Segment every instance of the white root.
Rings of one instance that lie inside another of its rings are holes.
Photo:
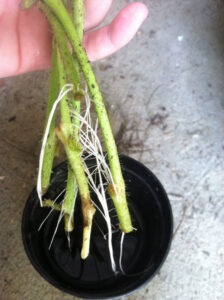
[[[60,223],[64,216],[64,215],[63,211],[61,211],[59,216],[57,224],[52,237],[51,241],[49,245],[49,249],[48,247],[49,251],[51,247],[55,236],[58,229]]]
[[[97,119],[94,127],[90,113],[91,100],[87,92],[85,94],[86,108],[86,112],[84,118],[75,112],[71,112],[80,120],[79,134],[80,133],[79,139],[84,151],[87,153],[87,156],[83,158],[85,171],[86,172],[89,184],[94,192],[95,192],[102,207],[102,211],[94,202],[95,207],[97,208],[104,218],[106,222],[108,230],[108,245],[110,256],[112,270],[116,273],[116,266],[113,252],[112,241],[112,226],[108,208],[105,190],[105,185],[104,180],[106,180],[106,185],[112,184],[114,186],[114,190],[116,190],[110,170],[105,158],[101,144],[97,134],[98,125],[98,121]],[[96,160],[96,167],[91,173],[85,162],[86,159],[91,156],[94,156]],[[93,176],[96,170],[99,178],[99,185],[97,186],[94,180]],[[83,128],[85,125],[85,131]]]
[[[80,120],[79,133],[79,141],[82,145],[82,151],[81,155],[83,162],[85,171],[87,175],[89,185],[96,194],[101,205],[102,209],[95,203],[93,203],[102,215],[106,222],[108,231],[108,245],[110,256],[112,270],[116,273],[116,264],[115,262],[112,244],[112,226],[108,208],[105,190],[109,185],[112,185],[116,194],[117,194],[116,186],[115,186],[110,169],[106,161],[100,141],[97,134],[98,125],[98,121],[97,119],[94,125],[90,114],[91,100],[87,91],[85,93],[86,109],[83,117],[72,110],[71,113]],[[47,140],[52,119],[58,104],[64,97],[68,93],[73,89],[73,85],[67,83],[60,92],[58,97],[55,101],[49,116],[44,135],[40,154],[37,184],[37,192],[41,207],[42,205],[42,197],[41,178],[44,155]],[[89,170],[85,162],[88,158],[94,156],[96,160],[96,165],[92,171]],[[63,211],[61,211],[56,227],[49,246],[50,249],[59,225],[63,217]],[[99,186],[97,186],[93,176],[97,173],[100,182]],[[40,225],[39,230],[40,230],[46,220],[52,212],[53,208]],[[55,202],[64,191],[64,189],[54,201]],[[82,157],[83,152],[87,153],[86,157]],[[89,231],[85,233],[89,236]],[[121,267],[121,260],[120,265]]]
[[[42,186],[41,179],[43,162],[46,144],[49,133],[50,127],[56,108],[58,104],[64,97],[67,94],[73,89],[73,85],[71,84],[65,84],[59,94],[58,98],[56,100],[53,105],[50,113],[49,116],[45,131],[42,143],[42,145],[39,160],[39,165],[37,181],[37,192],[39,199],[41,207],[42,205]]]
[[[40,231],[42,227],[50,215],[51,215],[54,210],[53,206],[50,211],[40,225],[38,229],[38,231]],[[52,204],[55,204],[58,199],[65,191],[65,189],[63,189],[55,199]]]
[[[123,248],[124,238],[125,234],[126,233],[122,232],[120,244],[120,253],[119,262],[119,266],[121,271],[125,276],[125,273],[122,266],[122,262]]]

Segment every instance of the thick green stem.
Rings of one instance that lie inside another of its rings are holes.
[[[88,256],[89,252],[90,235],[92,226],[92,221],[95,211],[95,209],[91,201],[88,183],[84,170],[82,160],[80,156],[81,151],[80,146],[76,141],[73,133],[68,104],[65,97],[61,101],[61,123],[57,131],[57,135],[64,145],[65,150],[72,170],[75,176],[79,191],[82,203],[83,221],[83,244],[81,256],[84,260]],[[60,55],[58,52],[58,62],[59,82],[60,90],[66,84],[65,73],[63,63],[60,59]]]
[[[111,171],[115,185],[116,189],[116,197],[112,196],[115,205],[121,228],[125,232],[129,232],[133,230],[130,216],[128,208],[126,199],[125,186],[121,170],[117,149],[112,132],[109,120],[100,90],[87,56],[85,50],[82,45],[79,41],[78,35],[73,25],[72,21],[63,4],[60,0],[43,0],[50,8],[58,19],[62,25],[67,35],[81,67],[88,85],[89,90],[93,99],[96,110],[103,135],[108,155],[109,162]]]
[[[56,147],[57,143],[57,139],[54,135],[53,132],[55,128],[55,114],[50,125],[49,133],[45,149],[44,157],[43,162],[41,178],[42,186],[42,193],[44,194],[47,190],[49,186],[50,182],[50,178],[52,170]],[[49,87],[48,99],[47,110],[44,132],[45,132],[49,116],[51,110],[55,100],[57,99],[58,91],[58,82],[57,59],[57,53],[55,43],[55,41],[53,41],[52,59],[51,66],[50,80]]]

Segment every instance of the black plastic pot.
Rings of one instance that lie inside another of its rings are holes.
[[[99,211],[94,217],[90,253],[89,257],[83,262],[80,257],[82,237],[82,223],[80,207],[80,199],[77,199],[75,211],[75,229],[71,235],[71,251],[68,245],[67,237],[64,231],[63,222],[61,222],[50,250],[48,249],[58,218],[59,213],[55,211],[51,214],[42,228],[38,231],[40,224],[50,209],[46,208],[40,208],[39,201],[34,189],[27,201],[24,211],[22,222],[22,233],[25,250],[31,262],[38,272],[49,282],[61,290],[78,297],[90,299],[111,299],[132,293],[150,281],[160,268],[168,253],[172,237],[173,224],[171,207],[166,193],[161,184],[154,174],[143,165],[134,159],[121,155],[120,159],[127,190],[128,202],[134,227],[138,230],[124,236],[122,267],[125,274],[120,271],[116,275],[112,272],[110,262],[107,242],[102,235],[102,231],[106,232],[106,225]],[[67,163],[62,163],[54,169],[52,176],[51,187],[45,198],[54,199],[64,188],[67,175]],[[119,263],[121,232],[115,232],[112,236],[116,262],[119,269]],[[89,168],[94,165],[94,159],[88,159]],[[112,217],[114,225],[118,223],[117,217]],[[62,201],[62,195],[58,201]],[[114,211],[110,212],[115,215]]]

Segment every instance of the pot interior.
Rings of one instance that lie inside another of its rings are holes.
[[[172,236],[172,212],[168,198],[161,184],[154,174],[143,165],[135,160],[122,155],[120,158],[127,191],[127,198],[134,228],[133,232],[125,235],[122,250],[123,254],[120,265],[121,233],[113,204],[108,195],[108,203],[113,229],[113,245],[115,261],[117,266],[117,273],[112,272],[107,241],[107,226],[101,214],[98,210],[94,217],[89,258],[83,261],[80,256],[82,239],[82,223],[80,197],[76,199],[75,214],[75,229],[68,238],[64,231],[63,218],[59,225],[50,250],[49,245],[57,225],[60,212],[54,211],[52,213],[39,231],[40,224],[49,212],[50,208],[40,208],[38,197],[35,189],[31,194],[25,206],[22,224],[22,232],[25,249],[31,262],[40,274],[53,285],[62,290],[71,294],[82,298],[103,299],[117,297],[130,293],[149,281],[156,273],[162,264],[168,252]],[[67,163],[65,162],[56,167],[52,175],[51,186],[45,197],[53,200],[62,192],[57,202],[62,202],[67,176]],[[95,166],[95,159],[88,159],[87,164],[90,168]],[[94,202],[99,204],[95,195],[92,191],[91,196]]]

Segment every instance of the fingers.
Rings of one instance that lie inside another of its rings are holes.
[[[133,37],[147,16],[148,11],[145,5],[141,3],[136,2],[128,5],[119,13],[110,25],[104,27],[99,29],[92,32],[86,33],[84,39],[84,45],[86,49],[88,57],[92,61],[98,60],[103,58],[113,53],[128,43]]]
[[[11,0],[7,2],[5,11],[2,14],[0,18],[0,77],[14,76],[25,72],[42,69],[49,67],[51,54],[51,37],[52,35],[46,19],[40,12],[38,8],[34,7],[26,11],[19,11],[18,6],[20,0]]]
[[[111,6],[112,2],[112,0],[85,0],[85,30],[88,30],[95,27],[101,23],[107,14]]]
[[[40,69],[44,68],[50,64],[52,40],[52,32],[45,17],[39,11],[38,7],[34,7],[28,11],[24,11],[20,13],[18,23],[20,31],[19,34],[20,56],[20,67],[26,69],[30,68],[32,65],[32,70]]]
[[[2,7],[0,4],[0,34],[1,38],[0,49],[0,77],[11,76],[34,70],[43,69],[49,67],[51,52],[51,31],[46,20],[35,7],[27,11],[19,11],[17,5],[20,0],[12,0],[8,2],[5,0],[0,0],[0,3],[7,2],[4,12],[1,11]],[[93,61],[104,57],[113,53],[130,41],[147,15],[147,9],[142,3],[133,3],[124,8],[113,21],[110,25],[95,31],[87,33],[84,38],[84,43],[89,59]],[[99,2],[104,8],[98,14],[96,18],[94,17],[86,24],[86,28],[94,26],[100,22],[111,5],[112,0],[86,0],[88,7],[87,14],[91,14],[90,2]],[[10,7],[10,13],[6,12]]]

